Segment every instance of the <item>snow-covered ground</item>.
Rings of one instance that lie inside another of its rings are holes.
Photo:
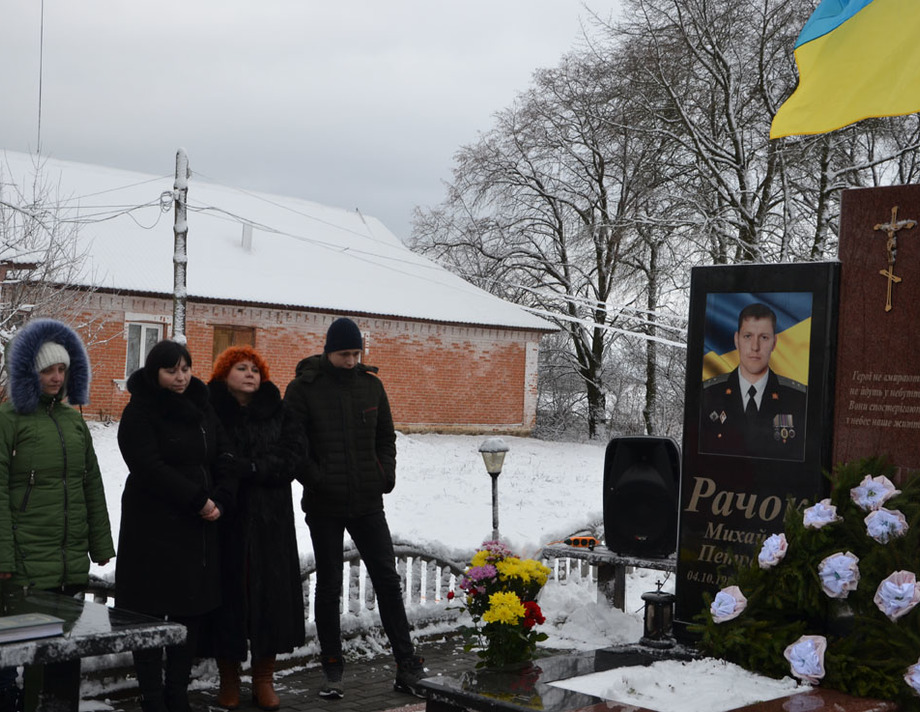
[[[419,545],[454,561],[465,561],[492,532],[491,482],[478,451],[484,436],[398,434],[397,487],[384,501],[393,538]],[[510,448],[499,481],[499,527],[502,539],[519,555],[535,556],[543,545],[595,527],[602,532],[602,484],[604,445],[541,441],[528,438],[504,437]],[[797,687],[790,679],[778,682],[759,677],[718,661],[697,661],[693,663],[669,662],[647,685],[642,682],[647,673],[634,668],[598,674],[569,684],[586,693],[623,700],[623,688],[639,693],[632,703],[668,712],[711,712],[788,694]],[[638,570],[628,578],[626,613],[597,603],[594,582],[549,583],[541,594],[540,602],[547,619],[548,647],[588,650],[637,641],[642,636],[642,592],[654,589],[663,572]],[[120,515],[120,499],[127,471],[116,445],[117,425],[90,424],[104,478],[113,532],[117,537]],[[302,558],[312,556],[309,533],[300,515],[295,520]],[[105,567],[93,567],[94,573],[108,578],[114,576],[114,560]],[[666,580],[664,589],[673,591],[673,580]],[[299,501],[301,489],[295,482],[295,497]]]
[[[394,539],[418,544],[454,560],[465,560],[492,532],[491,482],[477,448],[485,437],[450,435],[397,435],[397,482],[395,490],[384,498],[387,517]],[[602,444],[557,443],[517,437],[504,437],[509,449],[499,481],[499,521],[501,536],[518,555],[534,556],[545,543],[557,540],[602,521],[602,479],[604,448]],[[117,535],[120,518],[120,500],[127,471],[117,446],[117,424],[89,423],[104,479],[113,534]],[[295,524],[302,557],[312,555],[308,530],[298,508]],[[94,567],[94,573],[105,576],[114,575],[114,560],[104,568]],[[293,483],[295,500],[298,504],[302,493],[299,483]]]

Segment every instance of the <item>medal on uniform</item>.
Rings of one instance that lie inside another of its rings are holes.
[[[792,414],[777,414],[773,419],[774,439],[784,443],[796,436]]]

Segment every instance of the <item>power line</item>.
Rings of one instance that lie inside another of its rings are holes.
[[[43,82],[43,47],[44,25],[44,0],[41,0],[40,17],[39,69],[38,94],[37,142],[36,152],[40,155],[41,151],[41,128],[42,106]]]
[[[60,198],[57,202],[64,203],[80,201],[97,196],[120,191],[153,183],[162,181],[171,177],[167,175],[153,177],[149,179],[102,190],[91,193]]]
[[[347,252],[362,260],[399,274],[410,274],[419,278],[419,273],[394,269],[393,265],[386,265],[376,260],[384,259],[390,262],[403,263],[414,268],[423,267],[427,269],[445,270],[446,268],[426,259],[427,264],[358,249],[345,247],[275,228],[216,207],[189,207],[197,212],[210,212],[222,215],[236,222],[250,225],[272,234],[281,235],[327,249],[340,252]],[[634,336],[685,349],[687,344],[637,331],[634,331],[575,317],[559,312],[552,312],[517,304],[521,308],[530,313],[560,321],[572,322],[603,329],[611,332]],[[685,328],[680,326],[672,326],[659,321],[654,321],[635,316],[625,316],[630,319],[678,333],[685,333]],[[601,303],[558,293],[550,293],[554,298],[579,304],[587,304],[600,305]],[[613,307],[608,305],[603,308],[655,315],[656,313],[621,305]],[[532,288],[490,280],[498,284],[538,291]],[[442,282],[435,280],[427,280],[444,286]]]
[[[395,274],[409,276],[452,288],[437,277],[441,272],[450,270],[423,256],[413,252],[414,259],[339,244],[278,228],[216,206],[189,203],[188,210],[200,213],[209,213],[213,217],[244,225],[250,225],[270,235],[282,236],[334,252],[347,253],[354,258],[391,271]],[[164,209],[169,210],[163,196],[170,197],[171,193],[167,191],[156,199],[139,205],[119,204],[84,206],[80,205],[70,208],[78,213],[75,217],[57,218],[57,222],[87,225],[109,221],[122,216],[130,217],[139,227],[150,230],[158,224]],[[489,281],[502,286],[528,291],[541,297],[591,309],[631,313],[622,315],[626,319],[677,333],[684,333],[686,328],[646,318],[650,316],[662,318],[662,314],[623,305],[613,305],[572,295],[533,288],[522,284],[502,282],[493,279]],[[600,328],[610,332],[634,336],[685,349],[685,343],[571,316],[562,312],[549,311],[516,304],[520,308],[535,315],[551,318],[558,322],[578,323],[591,328]],[[372,235],[336,224],[246,190],[224,186],[275,207],[327,226],[371,241],[385,247],[391,244]],[[152,225],[142,225],[133,213],[159,205],[157,218]],[[151,179],[83,195],[80,200],[158,181],[163,178]],[[34,219],[47,218],[47,214],[40,216],[33,211],[1,201],[1,203]],[[473,275],[452,273],[466,281]],[[432,273],[432,278],[421,276],[420,269]],[[411,271],[397,268],[400,264],[411,267]],[[78,200],[70,197],[69,202]]]
[[[269,199],[265,196],[257,193],[233,186],[224,185],[216,182],[211,178],[204,174],[196,170],[195,174],[209,180],[211,185],[221,187],[238,192],[252,198],[324,225],[361,237],[370,239],[373,241],[381,242],[370,234],[356,231],[328,221],[311,214],[295,209],[288,205],[285,205]],[[359,210],[358,214],[366,226],[367,224]]]
[[[687,348],[686,343],[674,341],[660,337],[652,335],[620,328],[607,324],[601,324],[585,319],[581,319],[564,314],[518,305],[521,308],[536,315],[550,317],[554,319],[577,324],[585,326],[589,328],[596,328],[611,332],[640,338],[649,341],[653,341],[667,345],[685,349]]]

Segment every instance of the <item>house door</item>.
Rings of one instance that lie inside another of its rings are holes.
[[[212,364],[225,349],[231,346],[255,345],[255,327],[228,326],[214,326]]]

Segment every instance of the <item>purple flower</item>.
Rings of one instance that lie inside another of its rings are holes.
[[[497,540],[490,540],[482,543],[480,550],[488,552],[488,557],[490,561],[500,560],[512,556],[513,552],[503,543]]]
[[[743,612],[747,604],[747,600],[740,590],[737,586],[730,586],[717,593],[711,605],[710,610],[714,623],[721,623],[735,618]]]
[[[859,559],[849,551],[845,553],[837,553],[827,557],[819,564],[818,571],[822,584],[823,591],[831,598],[846,598],[850,591],[857,588],[860,576],[858,565]]]
[[[898,571],[893,573],[881,582],[873,599],[877,606],[890,620],[894,621],[911,611],[920,601],[920,589],[917,585],[915,574],[909,571]]]
[[[818,684],[825,674],[824,663],[824,656],[827,646],[827,642],[825,636],[803,635],[795,642],[787,647],[784,652],[784,657],[789,661],[792,674],[796,677],[811,684]]]
[[[784,533],[773,534],[764,541],[760,552],[758,556],[758,560],[760,568],[765,569],[773,567],[783,559],[787,550],[787,541]]]
[[[880,543],[885,544],[891,539],[904,536],[909,528],[904,514],[898,510],[891,511],[883,507],[869,513],[864,519],[868,535]]]
[[[833,523],[842,519],[837,514],[837,510],[835,505],[830,504],[830,499],[826,498],[805,510],[803,514],[803,523],[806,528],[812,528],[819,529],[828,524]]]
[[[852,500],[865,511],[878,510],[887,500],[901,493],[886,476],[873,477],[867,474],[859,485],[850,490]]]
[[[490,564],[477,567],[473,567],[467,570],[466,575],[470,580],[477,582],[497,577],[497,571],[496,567]]]
[[[497,570],[492,564],[487,564],[482,566],[470,567],[465,573],[460,576],[458,583],[459,588],[465,592],[472,595],[480,594],[486,591],[482,583],[487,582],[497,577]]]

